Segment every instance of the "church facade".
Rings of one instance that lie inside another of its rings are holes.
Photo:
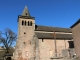
[[[18,18],[18,37],[16,45],[15,50],[13,57],[14,60],[50,60],[55,57],[63,58],[64,57],[71,57],[75,54],[74,49],[72,34],[71,29],[69,28],[53,27],[47,26],[35,25],[35,17],[32,17],[29,12],[26,6],[23,11],[22,15],[19,15]]]

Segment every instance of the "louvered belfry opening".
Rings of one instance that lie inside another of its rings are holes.
[[[30,21],[30,26],[32,26],[32,21]]]
[[[22,19],[22,25],[24,25],[24,21]]]
[[[26,25],[26,20],[25,22],[25,27]]]

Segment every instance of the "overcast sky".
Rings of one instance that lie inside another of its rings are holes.
[[[35,20],[37,25],[53,26],[58,27],[63,27],[68,28],[80,18],[80,0],[0,0],[0,30],[2,30],[6,28],[10,28],[11,29],[15,32],[17,33],[18,29],[17,31],[18,24],[17,19],[18,19],[18,15],[21,15],[23,10],[25,6],[27,6],[29,11],[31,15],[32,16],[36,18]]]

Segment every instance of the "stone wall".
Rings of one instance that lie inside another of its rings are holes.
[[[39,39],[39,48],[40,50],[39,50],[40,52],[39,52],[39,55],[40,55],[40,60],[50,60],[51,57],[55,57],[55,42],[54,42],[54,39]],[[69,52],[68,49],[69,49],[69,44],[68,44],[68,41],[70,41],[70,40],[56,40],[56,46],[57,46],[57,55],[58,57],[71,57],[69,56]],[[63,50],[65,51],[63,52]],[[64,53],[64,54],[63,54]]]
[[[72,34],[74,42],[75,50],[77,57],[80,57],[80,23],[78,24],[72,28]]]

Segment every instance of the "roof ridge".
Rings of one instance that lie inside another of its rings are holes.
[[[60,27],[50,26],[40,25],[36,25],[39,26],[47,27],[58,28],[63,28],[65,27]],[[72,28],[68,28],[66,29],[70,29]]]

